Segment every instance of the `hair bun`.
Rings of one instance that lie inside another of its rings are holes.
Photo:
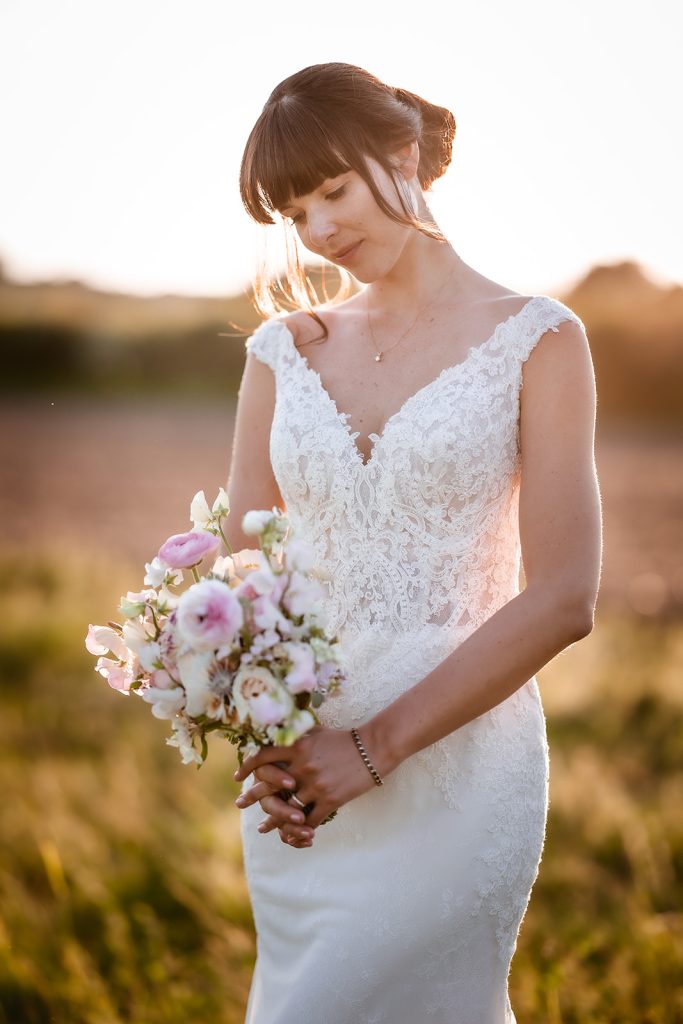
[[[456,122],[453,114],[446,108],[431,103],[420,96],[405,89],[395,88],[393,93],[399,101],[417,110],[421,117],[422,126],[419,138],[420,158],[418,169],[418,178],[423,189],[428,189],[432,183],[443,175],[451,162],[453,142],[456,134]]]

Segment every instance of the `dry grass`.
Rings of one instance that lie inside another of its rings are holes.
[[[92,672],[92,660],[82,647],[84,624],[108,618],[120,593],[131,585],[131,566],[83,559],[66,562],[5,554],[0,619],[6,626],[0,646],[4,701],[0,781],[4,796],[0,811],[0,1020],[5,1024],[178,1024],[202,1020],[225,1024],[242,1021],[254,952],[252,924],[243,877],[231,772],[232,750],[217,743],[201,772],[181,765],[176,751],[163,745],[166,725],[153,720],[141,702],[115,694]],[[681,623],[604,617],[591,636],[556,659],[539,677],[548,717],[551,751],[551,813],[541,870],[522,929],[510,979],[511,997],[520,1024],[672,1024],[683,1019],[683,1000],[676,987],[683,963],[683,840],[682,801],[683,698],[679,683],[683,636]]]

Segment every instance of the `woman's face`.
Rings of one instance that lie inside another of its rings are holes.
[[[368,283],[386,275],[395,264],[414,229],[394,221],[379,208],[367,184],[357,172],[349,171],[325,181],[316,190],[304,196],[295,197],[280,212],[296,229],[302,244],[311,252],[347,269],[359,282]],[[374,161],[369,161],[370,169],[379,189],[390,206],[402,213],[394,186],[384,169]]]

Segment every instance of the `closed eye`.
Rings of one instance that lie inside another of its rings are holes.
[[[342,198],[346,190],[346,184],[342,184],[341,186],[326,194],[325,199],[334,201]],[[306,214],[301,213],[287,218],[290,224],[296,225],[302,222]]]

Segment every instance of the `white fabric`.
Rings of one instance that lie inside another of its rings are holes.
[[[545,718],[534,676],[504,702],[404,763],[379,786],[339,810],[336,820],[317,829],[312,848],[299,850],[284,845],[276,832],[263,836],[255,831],[264,814],[258,805],[241,813],[245,865],[257,931],[257,955],[246,1024],[515,1024],[506,989],[509,966],[541,858],[546,826],[549,768]],[[345,728],[366,720],[426,675],[484,621],[519,592],[519,404],[523,363],[542,336],[566,320],[583,321],[560,301],[539,294],[497,327],[492,336],[408,399],[388,421],[365,465],[355,437],[281,320],[264,322],[245,345],[275,373],[277,397],[270,439],[271,463],[294,529],[315,546],[320,577],[326,582],[329,629],[341,637],[350,682],[345,695],[322,706],[322,724]]]

